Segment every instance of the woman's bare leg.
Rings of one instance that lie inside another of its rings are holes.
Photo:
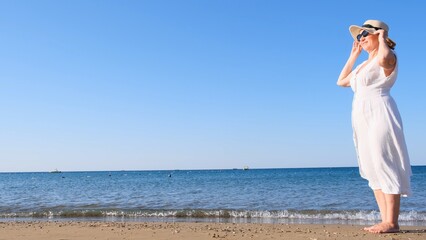
[[[385,195],[380,189],[378,190],[374,190],[374,194],[377,204],[378,205],[381,217],[381,221],[384,222],[385,222],[387,216],[386,215],[387,212],[386,207],[386,202]],[[364,230],[369,231],[376,227],[379,224],[364,228]]]
[[[385,195],[382,191],[382,190],[378,189],[380,190],[374,190],[374,194],[376,199],[376,201],[378,205],[381,216],[381,218],[382,222],[386,221],[387,217],[387,203]]]
[[[373,226],[365,230],[375,233],[385,233],[398,232],[399,230],[398,219],[400,211],[400,194],[385,194],[380,190],[376,190],[375,193],[377,203],[378,203],[382,218],[382,223]]]
[[[398,221],[400,210],[400,194],[385,194],[386,201],[387,205],[387,215],[386,215],[388,224],[389,223],[392,223],[396,225],[398,225]]]

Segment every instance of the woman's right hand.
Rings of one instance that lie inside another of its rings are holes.
[[[355,41],[354,40],[351,52],[351,56],[358,57],[360,54],[362,50],[362,47],[360,43],[361,42]]]
[[[344,87],[350,87],[350,80],[352,76],[352,69],[356,61],[362,50],[361,44],[357,41],[354,41],[353,44],[350,56],[342,70],[339,76],[337,83],[337,85]]]

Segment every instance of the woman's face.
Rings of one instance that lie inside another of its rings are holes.
[[[369,33],[366,37],[362,36],[360,39],[360,43],[362,47],[365,51],[369,52],[377,48],[378,46],[378,35]],[[361,30],[360,33],[361,34],[364,30]]]

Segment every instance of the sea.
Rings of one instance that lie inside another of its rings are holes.
[[[246,223],[265,223],[364,224],[370,224],[381,220],[373,194],[366,181],[360,177],[358,168],[354,167],[339,168],[252,169],[194,170],[140,171],[111,171],[69,172],[52,173],[46,172],[0,173],[0,221],[87,221],[180,222],[223,222]],[[412,186],[413,196],[401,199],[400,225],[426,226],[426,166],[413,166]]]

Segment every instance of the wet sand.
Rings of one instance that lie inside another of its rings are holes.
[[[0,240],[28,239],[37,240],[61,240],[98,239],[119,240],[123,239],[130,240],[134,239],[143,240],[147,239],[154,240],[168,240],[172,239],[179,240],[225,239],[233,240],[240,239],[249,239],[264,240],[269,239],[308,240],[323,240],[327,239],[340,240],[362,239],[363,240],[383,239],[390,240],[415,240],[426,239],[426,227],[403,226],[400,233],[384,234],[374,234],[365,232],[361,229],[365,226],[353,225],[328,225],[316,224],[312,225],[296,224],[263,224],[207,223],[137,223],[127,222],[123,223],[111,222],[76,222],[72,221],[62,222],[41,222],[0,222]]]

